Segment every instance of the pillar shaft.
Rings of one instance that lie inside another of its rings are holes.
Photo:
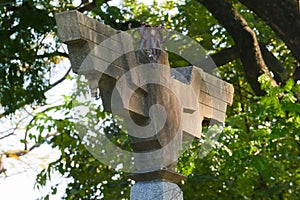
[[[130,200],[183,200],[183,193],[177,184],[172,183],[161,180],[156,181],[137,182],[132,186],[130,196]]]

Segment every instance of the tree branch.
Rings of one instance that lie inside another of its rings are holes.
[[[211,57],[217,66],[221,66],[226,64],[229,63],[229,62],[239,58],[238,48],[235,46],[229,48],[225,48],[216,53],[211,55]]]
[[[104,12],[100,10],[100,11],[98,14],[101,18],[105,20],[106,24],[110,26],[115,29],[124,31],[128,30],[128,25],[131,24],[131,28],[136,28],[141,26],[141,22],[140,21],[132,20],[127,21],[123,23],[120,23],[116,22],[116,20],[110,17],[110,14]],[[86,6],[80,7],[77,10],[80,12],[88,11],[94,9],[97,5],[94,3],[96,1],[92,1],[94,2],[85,5]],[[106,4],[109,0],[105,0],[101,3],[103,4]],[[98,6],[99,8],[99,5]]]
[[[72,68],[73,67],[70,67],[62,78],[55,82],[56,83],[51,84],[51,88],[55,87],[56,86],[65,80],[68,75],[70,72]]]
[[[270,25],[270,26],[278,35],[285,43],[292,53],[296,59],[300,62],[300,12],[299,7],[296,0],[262,0],[264,1],[258,0],[238,0],[243,4],[253,11],[260,17]]]
[[[47,58],[56,56],[60,56],[64,57],[69,58],[69,55],[67,53],[63,52],[55,51],[57,52],[49,53],[45,53],[41,55],[37,55],[37,58]]]
[[[298,82],[296,81],[300,80],[300,66],[299,66],[295,68],[293,72],[292,76],[295,82]]]
[[[25,150],[21,150],[13,152],[5,152],[2,154],[5,154],[7,158],[16,156],[18,157],[22,156],[26,154],[43,144],[48,138],[56,135],[58,133],[56,132],[52,132],[54,133],[49,133],[44,137],[42,142],[38,143],[36,143],[29,148],[30,149]]]
[[[267,49],[265,44],[260,43],[260,46],[259,44],[263,57],[263,58],[268,68],[274,75],[274,79],[275,79],[277,83],[285,83],[289,77],[289,75],[280,61]]]
[[[0,136],[0,140],[1,140],[8,137],[12,135],[14,135],[14,131],[10,133],[1,137]]]
[[[269,70],[271,70],[274,75],[274,79],[275,79],[277,83],[285,83],[285,82],[289,77],[288,73],[287,72],[281,62],[267,49],[265,44],[260,43],[259,45],[260,47],[263,58]],[[233,47],[223,49],[220,51],[216,53],[211,55],[211,57],[217,66],[221,66],[239,58],[240,58],[239,52],[237,47],[233,45]]]
[[[26,116],[18,121],[15,127],[1,132],[0,133],[3,133],[11,131],[11,132],[1,137],[0,136],[0,140],[1,140],[8,137],[12,135],[14,135],[15,132],[18,128],[21,122],[26,119],[29,115]]]
[[[256,95],[264,95],[265,93],[260,88],[260,84],[258,81],[258,77],[263,74],[265,74],[271,78],[273,86],[277,84],[271,75],[264,61],[256,36],[254,32],[248,25],[244,18],[236,11],[228,1],[224,0],[213,0],[215,1],[207,0],[199,0],[197,1],[204,5],[228,32],[233,38],[235,42],[239,52],[240,58],[243,64],[245,75]]]
[[[37,115],[39,113],[45,113],[50,110],[54,108],[53,107],[50,107],[46,108],[43,110],[37,113],[34,115],[33,116],[33,117],[27,125],[26,130],[24,135],[24,139],[25,143],[24,151],[28,151],[27,142],[26,143],[27,139],[29,130],[29,128],[28,128],[30,124],[34,122],[35,119],[36,121]],[[30,115],[32,115],[31,113]]]
[[[84,13],[82,12],[89,11],[93,10],[96,6],[96,0],[94,0],[90,3],[84,4],[85,5],[81,6],[77,9],[78,11]]]

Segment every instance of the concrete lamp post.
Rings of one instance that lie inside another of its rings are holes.
[[[169,32],[163,26],[153,27],[144,25],[130,33],[117,31],[88,17],[77,11],[68,11],[55,15],[58,27],[58,34],[61,41],[67,45],[72,68],[75,73],[85,76],[88,81],[92,95],[96,97],[99,89],[105,111],[118,115],[124,118],[129,135],[130,142],[132,149],[135,154],[134,161],[136,170],[129,176],[136,182],[131,189],[131,200],[147,199],[152,200],[183,199],[182,190],[176,185],[186,177],[175,172],[178,157],[184,141],[194,137],[199,138],[202,130],[202,121],[209,119],[222,123],[225,119],[227,105],[231,105],[234,91],[232,85],[204,72],[199,68],[194,66],[179,68],[170,68],[167,53],[161,49],[161,44],[170,37]],[[134,37],[139,37],[139,48],[134,48]]]

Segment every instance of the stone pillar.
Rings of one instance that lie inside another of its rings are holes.
[[[183,200],[183,194],[181,190],[178,186],[177,184],[169,182],[162,180],[155,180],[157,181],[152,181],[138,182],[132,186],[130,194],[130,199],[133,200]]]

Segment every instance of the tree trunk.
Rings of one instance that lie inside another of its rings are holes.
[[[270,77],[274,86],[276,83],[273,79],[264,61],[260,48],[258,41],[254,32],[248,25],[244,18],[232,7],[232,5],[225,0],[197,0],[205,6],[228,32],[233,38],[236,44],[244,69],[245,75],[252,88],[257,95],[264,95],[264,92],[260,88],[260,84],[258,81],[258,77],[263,74],[265,74]]]

